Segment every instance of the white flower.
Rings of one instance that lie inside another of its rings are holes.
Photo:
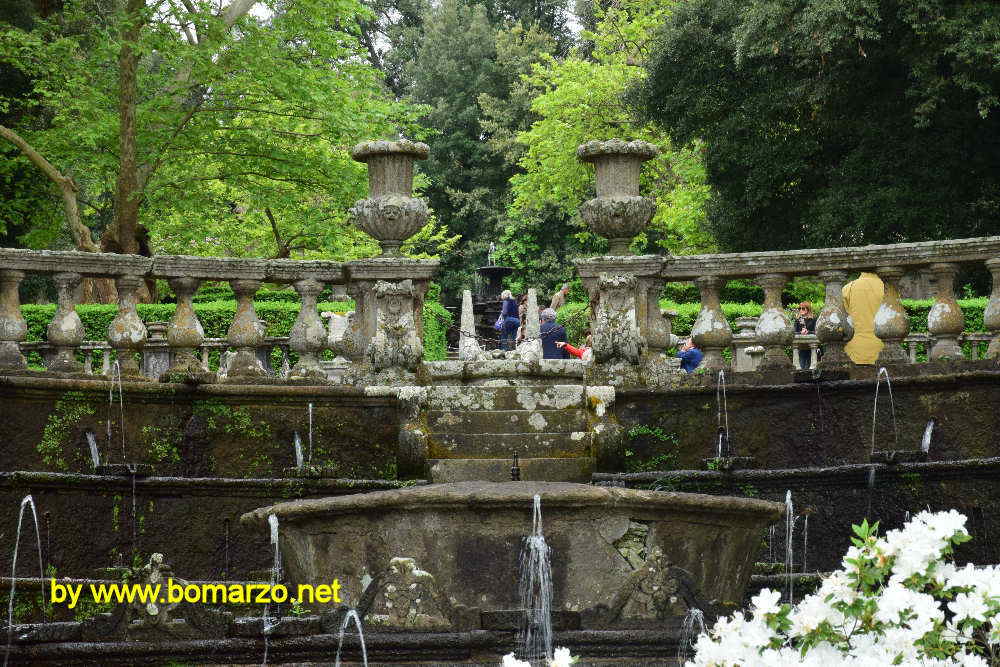
[[[502,667],[532,667],[530,662],[517,660],[513,652],[503,656],[502,662]]]
[[[977,594],[960,593],[954,600],[948,604],[948,608],[954,613],[954,621],[957,623],[967,618],[972,620],[985,621],[985,613],[988,609],[981,596]]]
[[[756,596],[751,599],[751,603],[754,609],[755,617],[763,617],[769,614],[780,612],[780,602],[781,593],[765,588]]]
[[[549,667],[567,667],[576,662],[576,658],[571,656],[569,649],[560,647],[555,649],[553,659],[549,661]]]

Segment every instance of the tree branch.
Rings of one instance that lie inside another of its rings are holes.
[[[15,132],[4,126],[0,125],[0,135],[18,147],[28,160],[38,168],[59,188],[69,229],[79,250],[90,252],[100,252],[91,235],[90,229],[83,225],[80,219],[77,197],[78,188],[72,178],[65,176],[27,142]]]

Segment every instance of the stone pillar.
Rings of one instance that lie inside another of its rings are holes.
[[[289,372],[288,379],[295,380],[307,379],[324,383],[327,378],[319,363],[318,354],[326,344],[327,332],[317,311],[317,299],[323,288],[322,284],[315,280],[308,278],[294,282],[294,287],[300,298],[300,309],[296,320],[289,334],[289,347],[299,355],[299,360]]]
[[[145,325],[149,334],[142,354],[142,374],[151,378],[157,378],[169,369],[170,357],[169,348],[166,343],[166,332],[169,324],[165,322],[150,322]]]
[[[723,277],[710,275],[695,279],[694,283],[698,286],[701,296],[701,310],[692,327],[691,334],[692,340],[702,351],[704,356],[701,366],[713,372],[720,370],[728,370],[729,364],[725,361],[722,352],[731,345],[733,337],[731,329],[725,316],[722,311],[720,301],[720,292],[726,281]]]
[[[986,260],[986,265],[992,275],[992,291],[984,313],[984,326],[993,336],[987,349],[986,358],[1000,362],[1000,257]]]
[[[256,356],[256,349],[264,340],[264,325],[257,317],[253,303],[253,297],[263,284],[260,280],[244,279],[229,280],[237,299],[236,313],[227,335],[229,346],[235,349],[235,355],[231,361],[227,373],[228,378],[241,381],[257,379],[267,377],[267,373],[260,365]]]
[[[543,353],[540,335],[540,323],[537,293],[534,288],[530,288],[527,293],[524,333],[524,342],[520,343],[517,348],[518,353],[521,358],[528,361],[537,361],[543,359]]]
[[[115,278],[115,284],[118,295],[118,312],[108,328],[108,340],[111,346],[116,352],[122,377],[136,377],[141,375],[140,368],[135,355],[141,351],[148,337],[146,328],[136,311],[136,291],[144,282],[142,277],[134,275],[124,275]]]
[[[909,322],[899,296],[898,284],[904,273],[902,268],[895,266],[877,267],[876,272],[883,281],[885,287],[883,299],[874,319],[874,333],[884,344],[876,363],[880,365],[899,363],[906,363],[908,359],[906,353],[901,344],[909,332]]]
[[[357,202],[350,211],[355,225],[379,241],[384,257],[399,256],[402,243],[424,226],[429,215],[428,207],[424,201],[412,197],[413,164],[416,159],[426,159],[430,153],[427,145],[406,140],[365,142],[355,146],[351,153],[354,159],[368,164],[369,186],[369,198]]]
[[[963,359],[962,349],[958,339],[964,329],[964,316],[955,298],[954,287],[954,280],[959,267],[952,263],[935,263],[930,266],[930,271],[936,279],[935,283],[936,289],[935,302],[928,313],[928,330],[936,339],[928,355],[931,361]]]
[[[53,277],[58,293],[58,307],[53,319],[47,329],[48,340],[56,349],[56,355],[48,369],[55,372],[82,372],[82,364],[75,358],[75,349],[84,341],[85,330],[81,320],[75,310],[76,290],[81,280],[81,274],[72,272],[55,273]]]
[[[844,307],[842,289],[847,280],[847,271],[831,270],[821,272],[817,275],[825,285],[825,293],[824,306],[817,318],[815,329],[816,336],[823,347],[823,356],[816,366],[821,370],[841,369],[852,363],[843,348],[850,341],[854,334],[854,327]]]
[[[0,270],[0,370],[20,370],[26,368],[27,362],[20,350],[19,343],[25,339],[27,331],[27,326],[21,312],[18,288],[25,275],[23,271],[11,270]]]
[[[793,326],[782,305],[781,298],[782,292],[789,279],[785,274],[773,273],[759,276],[756,281],[764,290],[764,308],[756,327],[757,342],[766,348],[760,370],[792,370],[793,365],[784,348],[792,344],[794,337]]]
[[[660,150],[654,145],[640,141],[627,142],[617,139],[606,141],[592,141],[579,146],[577,153],[579,160],[594,163],[597,197],[582,204],[579,209],[581,216],[595,234],[609,239],[610,247],[609,254],[619,256],[630,255],[629,247],[633,237],[644,230],[655,212],[655,205],[652,200],[639,196],[639,179],[642,163],[657,156]]]
[[[169,278],[169,284],[176,296],[177,301],[174,315],[167,328],[167,341],[170,348],[170,368],[160,377],[161,381],[169,381],[193,378],[208,382],[212,381],[214,376],[195,354],[204,340],[204,331],[193,308],[193,296],[201,282],[198,278],[182,277]]]
[[[377,374],[382,371],[390,371],[390,375],[401,372],[415,372],[423,354],[422,340],[418,333],[413,303],[419,299],[422,303],[423,293],[418,294],[412,281],[407,279],[399,282],[378,281],[371,292],[375,302],[376,334],[369,343],[366,356],[370,370]]]

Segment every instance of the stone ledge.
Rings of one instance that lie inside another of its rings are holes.
[[[433,483],[441,483],[463,481],[476,479],[492,482],[510,482],[510,471],[512,463],[510,459],[428,459],[429,475]],[[521,458],[518,463],[522,480],[531,481],[544,479],[549,481],[564,482],[589,482],[596,459],[588,457],[575,458]]]

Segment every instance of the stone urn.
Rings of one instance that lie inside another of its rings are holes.
[[[413,161],[428,158],[429,149],[426,144],[406,140],[392,141],[381,140],[361,143],[352,148],[351,155],[355,160],[367,163],[369,179],[369,198],[357,202],[350,212],[355,225],[379,241],[383,256],[398,256],[403,242],[424,227],[429,214],[425,201],[412,197],[413,173]]]
[[[606,141],[590,141],[578,147],[577,156],[581,161],[595,164],[597,197],[580,205],[581,216],[595,234],[610,239],[609,255],[630,255],[629,246],[633,237],[644,230],[655,212],[655,202],[639,195],[639,177],[642,163],[655,157],[660,152],[657,147],[646,142],[614,139]]]

